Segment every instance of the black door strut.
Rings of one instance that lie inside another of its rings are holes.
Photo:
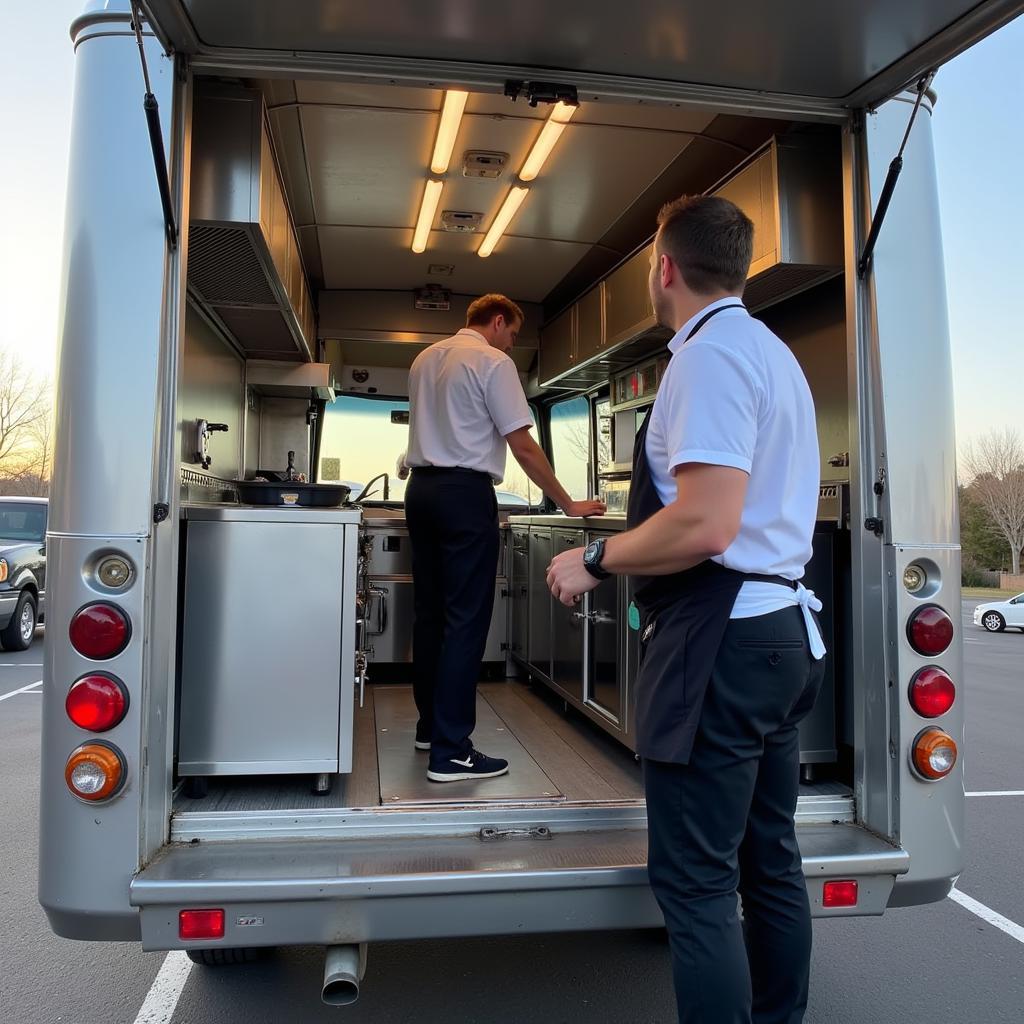
[[[178,234],[173,213],[163,139],[160,123],[158,101],[152,93],[144,47],[141,23],[142,19],[136,0],[131,0],[132,24],[138,44],[145,84],[144,109],[146,117],[165,223],[165,228],[169,245],[173,248],[177,248]]]
[[[857,267],[858,278],[863,279],[870,268],[875,245],[899,176],[903,165],[903,153],[924,95],[930,86],[937,69],[932,69],[917,82],[917,97],[899,151],[890,164],[866,242]]]

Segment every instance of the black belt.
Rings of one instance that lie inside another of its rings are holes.
[[[766,575],[747,573],[742,574],[745,581],[770,583],[784,586],[793,590],[797,590],[798,586],[798,582],[778,575]]]
[[[439,475],[456,473],[457,474],[467,474],[484,477],[489,481],[491,480],[490,474],[486,472],[463,467],[444,467],[443,466],[423,466],[411,467],[411,473],[415,475]]]

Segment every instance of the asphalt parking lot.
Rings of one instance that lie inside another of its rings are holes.
[[[180,954],[145,954],[132,945],[69,942],[52,936],[35,897],[42,642],[41,636],[26,653],[0,655],[0,778],[0,1024],[120,1024],[270,1024],[345,1020],[381,1024],[413,1021],[506,1024],[530,1021],[647,1022],[669,1024],[675,1019],[666,947],[655,933],[615,933],[386,944],[372,947],[360,1001],[349,1009],[330,1009],[319,1001],[323,952],[305,948],[279,952],[260,964],[217,970],[194,967]],[[891,912],[882,918],[817,922],[808,1024],[959,1021],[975,1024],[1020,1020],[1024,1003],[1024,892],[1019,880],[1024,822],[1024,768],[1018,732],[1024,706],[1024,635],[1016,630],[990,636],[972,625],[973,602],[963,602],[968,719],[965,766],[968,792],[966,869],[957,886],[966,900]]]

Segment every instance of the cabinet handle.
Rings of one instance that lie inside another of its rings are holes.
[[[572,611],[572,617],[577,620],[584,620],[590,618],[590,614],[578,611]]]

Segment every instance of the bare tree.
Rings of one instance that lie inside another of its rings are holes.
[[[970,488],[992,522],[1010,546],[1013,575],[1020,575],[1021,552],[1024,547],[1024,441],[1016,430],[1008,428],[1002,432],[993,431],[964,445],[962,458],[963,466],[972,478]]]
[[[17,356],[7,350],[0,350],[0,479],[14,479],[28,472],[37,464],[35,454],[37,443],[36,435],[43,421],[49,419],[49,386],[47,382],[36,377],[25,368]],[[50,446],[49,433],[47,428],[47,450]]]

